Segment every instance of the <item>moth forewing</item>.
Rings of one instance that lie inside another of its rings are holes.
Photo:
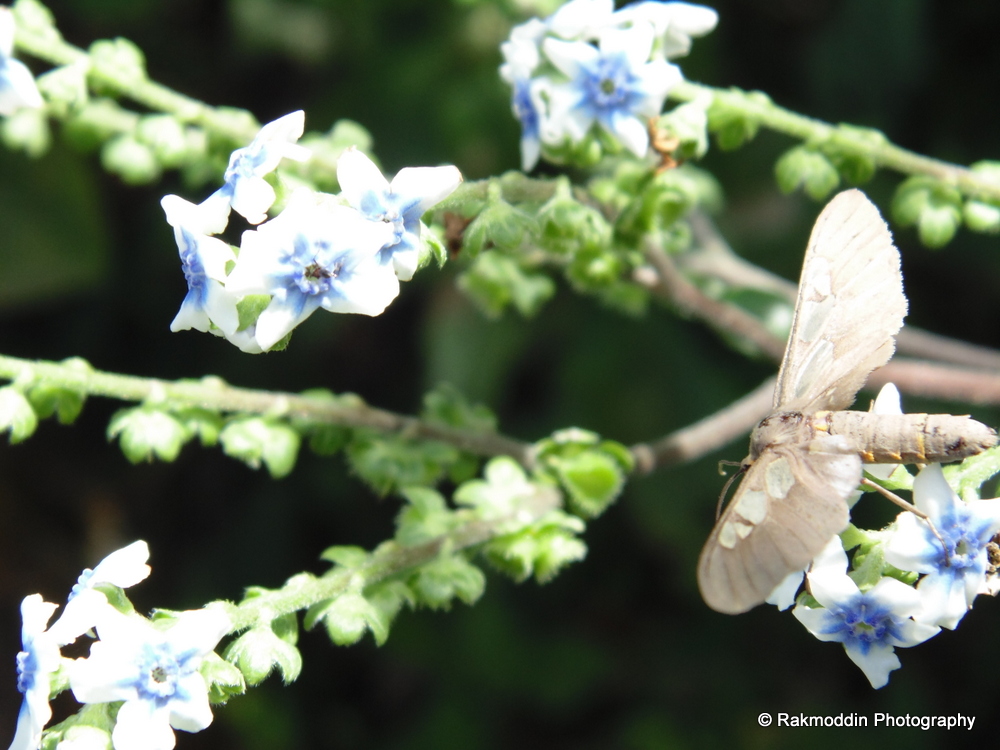
[[[908,308],[902,285],[899,253],[893,244],[891,234],[876,207],[857,189],[838,194],[823,210],[815,223],[806,251],[789,339],[779,372],[773,403],[774,408],[809,412],[824,409],[841,409],[849,406],[871,372],[888,361],[894,350],[894,335],[899,331]]]
[[[848,524],[847,497],[856,487],[861,474],[861,463],[856,451],[841,437],[822,435],[806,442],[790,442],[772,446],[750,465],[732,501],[718,522],[702,552],[698,569],[699,586],[704,600],[712,609],[729,614],[742,613],[762,602],[789,573],[803,569],[824,545]]]

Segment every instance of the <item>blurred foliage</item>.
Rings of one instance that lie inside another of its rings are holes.
[[[996,733],[992,674],[1000,664],[1000,642],[993,635],[1000,604],[981,600],[957,630],[899,654],[904,667],[877,693],[836,645],[819,643],[791,617],[765,606],[735,619],[710,612],[699,599],[693,574],[721,481],[714,462],[744,456],[741,443],[697,463],[629,482],[622,497],[586,530],[587,558],[543,587],[491,575],[476,606],[403,614],[382,649],[369,640],[341,649],[316,632],[298,639],[305,663],[298,683],[284,688],[275,677],[219,710],[210,731],[177,737],[179,748],[571,748],[832,747],[843,743],[839,731],[760,729],[759,712],[977,715],[976,738]],[[531,441],[572,424],[625,443],[651,439],[703,417],[753,388],[773,369],[733,352],[706,329],[654,306],[645,318],[624,317],[560,285],[536,319],[525,321],[511,311],[490,322],[454,287],[459,265],[421,272],[382,317],[317,315],[298,331],[289,352],[250,358],[213,337],[167,330],[185,291],[172,236],[158,207],[161,194],[185,190],[173,172],[152,186],[130,189],[56,136],[54,149],[39,161],[0,151],[0,352],[52,359],[80,355],[101,369],[172,378],[216,373],[237,385],[296,391],[316,387],[357,392],[374,405],[416,414],[423,392],[443,381],[493,410],[503,431]],[[326,130],[338,118],[351,118],[372,131],[375,151],[389,174],[404,166],[455,163],[470,180],[517,167],[519,133],[495,67],[510,24],[543,2],[452,0],[67,0],[49,3],[66,38],[79,46],[123,35],[143,49],[150,77],[207,102],[248,108],[263,122],[303,107],[309,129]],[[105,441],[104,429],[118,405],[91,399],[73,429],[44,421],[31,441],[0,449],[0,642],[11,661],[19,646],[18,602],[29,592],[58,597],[81,568],[136,537],[149,540],[157,575],[133,592],[138,607],[187,608],[218,597],[240,598],[244,585],[276,586],[296,570],[320,570],[319,553],[332,544],[371,547],[391,535],[399,500],[377,498],[341,460],[303,452],[293,473],[278,481],[212,451],[186,446],[177,462],[132,465]],[[825,120],[881,128],[896,144],[965,164],[1000,153],[991,82],[1000,79],[999,5],[968,0],[719,0],[720,25],[681,64],[692,81],[763,90],[779,105]],[[774,164],[794,143],[761,131],[740,150],[722,153],[713,142],[701,165],[719,177],[727,201],[718,223],[742,256],[795,279],[817,206],[799,193],[785,198],[774,181]],[[1000,259],[995,238],[960,232],[942,254],[920,248],[914,229],[897,229],[913,324],[998,347],[996,320]],[[940,744],[934,732],[866,730],[865,742],[920,748]],[[12,736],[19,699],[12,674],[0,688],[0,736]],[[865,188],[885,212],[896,178],[882,174]],[[964,408],[905,399],[909,411]],[[868,498],[859,513],[893,514]],[[995,425],[999,414],[982,408],[975,416]]]

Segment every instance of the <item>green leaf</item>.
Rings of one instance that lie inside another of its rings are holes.
[[[496,428],[496,418],[489,408],[480,404],[470,404],[462,393],[450,384],[442,382],[424,396],[421,417],[429,422],[464,429],[474,430],[480,432],[494,432]]]
[[[9,431],[9,443],[18,443],[28,438],[35,432],[38,422],[38,418],[32,406],[20,389],[14,386],[8,385],[0,389],[0,431]]]
[[[449,509],[443,496],[433,489],[422,487],[408,487],[400,490],[409,503],[399,512],[396,521],[397,528],[395,539],[404,546],[414,546],[430,541],[446,534],[456,526],[458,521],[453,512]]]
[[[225,421],[219,413],[205,408],[191,406],[183,408],[173,412],[173,416],[185,427],[190,436],[197,436],[201,445],[207,447],[216,445],[219,439],[219,435]]]
[[[416,603],[416,599],[412,591],[402,580],[388,580],[375,585],[366,590],[365,594],[380,622],[379,627],[371,629],[378,646],[383,645],[388,635],[390,625],[404,604],[414,607]]]
[[[963,208],[963,218],[967,226],[973,231],[992,234],[1000,233],[1000,206],[975,200],[967,200]]]
[[[507,307],[513,305],[523,317],[531,317],[536,314],[542,305],[555,294],[555,285],[549,277],[543,274],[527,272],[514,259],[494,251],[481,254],[458,278],[458,285],[489,318],[498,318]]]
[[[334,546],[328,548],[321,553],[320,558],[343,568],[352,569],[357,568],[367,563],[370,558],[370,553],[362,547],[354,546]]]
[[[444,473],[447,467],[457,460],[459,452],[450,445],[434,441],[412,440],[399,435],[383,435],[357,430],[354,439],[347,449],[347,455],[353,470],[379,494],[384,495],[400,486],[422,486],[434,484]]]
[[[716,96],[707,112],[708,128],[715,136],[720,149],[727,151],[735,150],[750,140],[754,138],[759,128],[757,120],[748,117],[740,106],[735,106],[729,102],[725,96]],[[752,92],[744,96],[740,91],[733,94],[741,100],[747,98],[763,103],[769,104],[770,100],[766,95],[760,92]]]
[[[212,652],[203,659],[200,671],[208,686],[210,702],[214,704],[224,704],[231,696],[244,694],[246,690],[246,682],[240,669]]]
[[[263,462],[273,478],[280,478],[289,474],[294,467],[301,441],[298,433],[285,423],[276,420],[256,416],[237,418],[226,425],[220,434],[219,439],[226,454],[239,459],[256,469]]]
[[[538,210],[537,218],[540,229],[538,239],[541,246],[550,251],[562,255],[572,255],[586,248],[600,249],[609,247],[611,242],[612,227],[596,208],[582,204],[572,196],[570,181],[560,177],[556,184],[556,189],[551,199]]]
[[[237,666],[249,685],[256,685],[266,679],[276,666],[282,674],[283,683],[287,684],[294,681],[301,672],[302,662],[301,654],[292,642],[286,637],[280,637],[270,625],[259,625],[249,630],[229,645],[224,652],[224,658]],[[287,624],[283,624],[283,628],[287,629]]]
[[[359,592],[347,591],[332,599],[313,605],[308,611],[306,621],[307,627],[312,627],[317,623],[322,621],[332,641],[337,645],[350,645],[357,642],[367,630],[371,630],[377,642],[381,644],[387,638],[388,628],[383,615]]]
[[[121,449],[130,462],[152,461],[154,457],[164,461],[170,462],[176,459],[182,446],[191,436],[183,425],[171,415],[151,406],[140,406],[120,410],[113,415],[108,428],[108,440],[118,438]]]
[[[582,516],[590,518],[600,515],[619,494],[625,482],[625,477],[617,461],[609,455],[596,450],[587,450],[573,456],[555,460],[554,465],[560,481],[567,490],[573,509]]]
[[[148,184],[159,179],[162,170],[152,149],[129,135],[119,135],[106,142],[101,150],[101,163],[106,170],[120,176],[125,183],[132,185]]]
[[[467,604],[473,604],[482,594],[485,588],[485,577],[480,569],[470,563],[462,555],[443,555],[421,566],[413,577],[411,587],[417,601],[434,609],[449,609],[452,599],[457,598]]]
[[[483,551],[489,561],[500,570],[520,582],[533,574],[539,583],[544,583],[552,579],[561,568],[573,562],[581,560],[586,556],[586,545],[575,536],[584,531],[585,526],[582,520],[556,509],[540,521],[515,533],[493,539],[484,546]]]
[[[1000,445],[974,456],[970,457],[959,463],[944,466],[943,471],[947,481],[955,490],[957,494],[965,500],[981,498],[981,485],[988,480],[1000,473]]]
[[[70,424],[74,422],[82,410],[86,397],[83,392],[43,382],[32,386],[28,392],[27,396],[38,417],[44,419],[56,414],[61,424]]]
[[[241,298],[237,303],[237,309],[239,321],[238,330],[244,330],[251,325],[255,324],[260,314],[270,304],[271,298],[269,295],[259,295],[247,295]]]
[[[789,150],[778,161],[775,168],[776,177],[780,190],[787,194],[801,187],[814,199],[822,201],[838,184],[840,179],[837,169],[825,155],[809,147],[800,145]]]
[[[537,231],[536,220],[529,214],[506,202],[502,197],[500,184],[496,181],[491,181],[488,189],[489,195],[486,206],[466,228],[463,234],[463,249],[467,257],[475,259],[483,250],[495,247],[515,250],[520,248],[526,234],[534,235]]]
[[[90,45],[89,52],[91,67],[91,75],[98,79],[105,78],[113,82],[115,88],[122,86],[136,86],[146,81],[145,59],[141,49],[129,40],[119,37],[113,40],[99,40]]]

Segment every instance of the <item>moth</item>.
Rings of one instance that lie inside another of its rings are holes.
[[[773,411],[752,431],[749,454],[741,464],[742,482],[707,540],[698,564],[698,586],[707,605],[722,613],[739,614],[763,602],[786,576],[805,567],[835,534],[842,532],[849,522],[847,499],[861,482],[863,463],[931,463],[958,460],[990,448],[998,441],[994,430],[966,416],[914,414],[886,415],[847,410],[872,371],[885,364],[894,353],[895,339],[908,308],[901,277],[899,253],[877,208],[858,189],[839,193],[822,211],[813,227],[803,264],[791,330],[774,391]]]

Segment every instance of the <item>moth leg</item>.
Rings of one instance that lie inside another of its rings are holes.
[[[943,549],[947,552],[947,546],[942,536],[933,523],[928,515],[911,503],[866,477],[861,479],[861,484],[873,489],[904,510],[912,513],[923,520],[928,526],[931,532],[941,544]],[[946,565],[950,564],[948,556],[949,555],[945,554]]]

